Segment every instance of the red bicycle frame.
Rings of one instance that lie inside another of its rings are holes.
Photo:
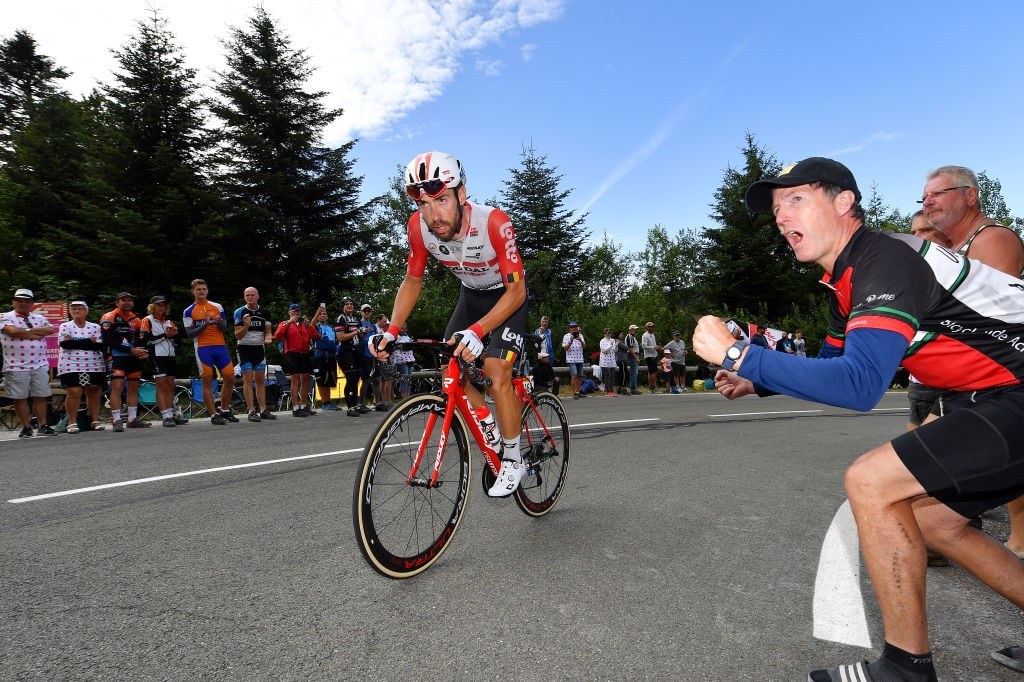
[[[447,369],[442,375],[442,390],[445,395],[445,408],[431,478],[427,486],[432,488],[437,486],[437,480],[451,425],[456,409],[460,413],[493,475],[497,476],[501,463],[500,453],[496,451],[487,443],[462,384],[465,379],[464,364],[454,357],[449,360]],[[419,445],[407,481],[410,485],[414,483],[414,474],[419,468],[426,451],[427,444],[439,417],[438,413],[432,413],[428,416],[424,435]],[[514,391],[521,404],[533,407],[533,414],[537,413],[530,394],[530,388],[523,377],[516,377],[512,381]],[[535,424],[529,424],[523,436],[526,440],[525,446],[530,446],[538,436],[534,431],[541,430],[544,436],[551,436],[547,426],[538,418]]]

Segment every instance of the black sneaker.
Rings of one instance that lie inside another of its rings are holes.
[[[309,416],[307,412],[301,409],[297,408],[292,411],[293,417],[301,418],[305,418]]]
[[[28,427],[23,427],[19,434],[19,438],[32,438],[34,434],[33,430],[30,426]]]
[[[259,412],[254,409],[249,411],[247,418],[249,422],[257,423],[261,421],[261,417]]]
[[[371,410],[364,405],[361,405],[356,408],[359,413],[362,414],[366,414],[370,412]]]
[[[173,417],[162,418],[162,426],[167,427],[176,427],[177,423]]]
[[[37,435],[49,436],[50,435],[56,435],[56,431],[52,427],[48,425],[42,425],[38,430]]]
[[[173,420],[176,425],[182,425],[186,424],[190,421],[179,413],[174,415]]]
[[[222,413],[217,413],[211,417],[211,423],[215,425],[225,425],[228,423],[227,421]]]
[[[317,411],[316,411],[309,407],[303,406],[300,409],[305,412],[307,416],[313,416],[317,415]]]
[[[151,424],[137,417],[126,424],[127,428],[135,429],[144,428],[150,428]]]
[[[261,412],[260,416],[262,420],[276,420],[277,418],[276,414],[275,414],[268,409]]]
[[[124,432],[124,426],[122,420],[115,420],[112,424],[112,432]]]
[[[240,421],[231,411],[225,411],[220,413],[227,422],[236,423]]]
[[[347,410],[347,415],[350,417],[358,417],[362,414],[356,407],[352,407]]]

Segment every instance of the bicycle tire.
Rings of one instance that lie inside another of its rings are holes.
[[[563,491],[568,474],[571,453],[570,428],[561,401],[552,393],[540,392],[532,395],[533,405],[526,403],[523,409],[520,447],[527,473],[513,495],[517,506],[529,516],[540,517],[551,511]]]
[[[436,562],[454,538],[464,514],[468,496],[471,471],[470,444],[467,429],[456,412],[446,442],[437,487],[410,485],[408,478],[430,414],[438,415],[415,477],[424,480],[430,479],[436,455],[442,424],[445,400],[441,396],[426,394],[411,397],[396,405],[368,441],[358,471],[353,493],[353,519],[356,541],[362,555],[374,570],[389,578],[404,579],[418,575]]]

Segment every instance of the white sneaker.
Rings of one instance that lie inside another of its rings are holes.
[[[520,461],[508,459],[503,459],[496,481],[488,491],[488,496],[500,498],[511,496],[519,485],[525,473],[526,466]]]

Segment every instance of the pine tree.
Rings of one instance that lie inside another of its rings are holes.
[[[0,162],[8,161],[13,150],[11,139],[15,132],[25,127],[30,117],[33,105],[37,102],[60,92],[56,82],[70,76],[69,71],[57,66],[51,58],[38,53],[36,40],[26,31],[18,29],[11,38],[0,41]]]
[[[228,206],[217,228],[209,233],[213,253],[231,253],[226,262],[209,262],[234,289],[250,285],[296,300],[325,301],[332,291],[348,289],[365,264],[371,242],[359,226],[368,218],[370,205],[357,202],[362,179],[354,175],[350,156],[355,141],[331,149],[320,144],[324,128],[342,114],[342,110],[326,109],[321,102],[326,93],[305,91],[304,86],[312,72],[305,51],[294,49],[265,10],[259,7],[245,30],[234,28],[225,42],[227,70],[219,75],[214,89],[219,97],[211,106],[212,113],[220,120],[216,183]]]
[[[569,301],[575,301],[586,288],[584,266],[592,250],[586,245],[589,234],[584,227],[587,214],[575,216],[575,211],[563,208],[573,189],[559,189],[563,177],[531,146],[523,149],[521,167],[509,169],[511,176],[501,192],[501,206],[512,221],[520,253],[523,257],[530,294],[530,310],[536,313],[559,317]]]
[[[819,275],[806,265],[797,262],[785,240],[781,238],[772,217],[764,214],[751,215],[744,202],[746,190],[754,181],[777,176],[782,168],[774,157],[756,145],[753,135],[748,132],[742,152],[746,163],[741,171],[728,166],[725,171],[722,185],[716,191],[710,217],[721,226],[705,230],[706,246],[703,253],[704,269],[702,284],[707,304],[716,310],[738,310],[757,311],[772,320],[787,313],[793,304],[800,304],[817,295],[815,282]]]
[[[113,52],[120,67],[114,74],[114,83],[103,88],[106,97],[103,116],[110,129],[110,140],[104,151],[104,169],[121,208],[128,231],[124,239],[116,239],[134,258],[143,257],[147,266],[134,286],[141,291],[167,294],[172,289],[185,296],[197,245],[202,243],[202,228],[215,203],[204,179],[204,158],[210,148],[194,69],[185,66],[184,57],[164,19],[154,10],[149,20],[137,22],[137,34],[121,49]],[[131,267],[128,263],[111,263],[116,272]]]

